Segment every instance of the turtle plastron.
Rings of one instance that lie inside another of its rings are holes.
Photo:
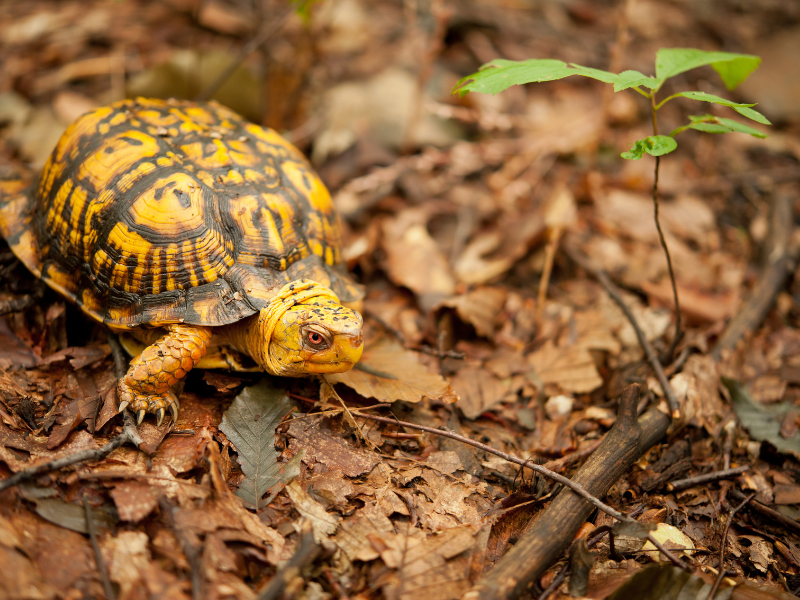
[[[128,407],[137,415],[137,419],[140,424],[147,412],[156,414],[159,426],[168,408],[177,419],[178,400],[172,388],[187,375],[189,371],[197,365],[205,355],[211,339],[210,328],[180,324],[166,326],[168,333],[149,346],[138,356],[133,359],[125,376],[120,379],[117,387],[120,412]]]

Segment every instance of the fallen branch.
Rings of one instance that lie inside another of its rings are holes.
[[[765,516],[770,518],[797,533],[800,533],[800,523],[796,520],[786,516],[779,512],[755,500],[749,503],[749,507],[755,510]],[[746,497],[743,494],[737,490],[731,490],[730,495],[735,499],[740,501]]]
[[[707,600],[713,600],[714,597],[725,575],[724,558],[726,542],[730,526],[736,513],[751,501],[757,494],[753,493],[746,498],[737,506],[730,511],[724,530],[720,544],[720,550],[718,570],[718,575],[707,597]]]
[[[793,270],[800,251],[800,246],[792,241],[792,234],[794,227],[792,212],[792,202],[787,194],[775,194],[771,209],[771,222],[766,264],[746,302],[742,306],[723,332],[712,350],[711,354],[715,361],[719,361],[724,351],[732,349],[747,332],[754,330],[760,326],[774,302],[777,295],[782,290],[789,275]]]
[[[565,244],[564,249],[570,258],[585,270],[592,274],[623,312],[632,326],[640,344],[658,380],[668,404],[673,419],[680,417],[680,410],[678,401],[655,351],[643,332],[631,310],[624,301],[620,292],[605,271],[594,266],[589,259],[576,249]]]
[[[353,411],[354,415],[365,419],[417,429],[459,441],[500,457],[510,462],[532,470],[569,488],[601,511],[619,520],[631,522],[632,520],[622,513],[605,504],[584,488],[581,484],[545,467],[517,457],[453,432],[415,424],[390,418],[368,415]]]
[[[125,424],[121,433],[99,448],[90,450],[86,450],[26,469],[0,482],[0,492],[42,474],[51,472],[86,461],[100,461],[116,449],[129,442],[139,447],[142,451],[146,451],[147,446],[138,434],[132,416],[129,412],[125,417]]]
[[[744,465],[739,467],[726,469],[696,476],[670,482],[666,487],[668,492],[680,491],[687,488],[728,478],[734,477],[751,469],[749,465]]]
[[[593,505],[569,490],[563,490],[509,551],[464,598],[488,600],[515,599],[526,593],[529,587],[570,544],[575,534],[593,510]],[[572,479],[596,497],[605,495],[617,479],[625,473],[639,456],[664,436],[670,424],[669,416],[653,408],[636,421],[636,406],[640,392],[637,385],[626,388],[620,403],[616,423],[606,436],[602,444]],[[687,568],[673,555],[670,560],[682,567]]]

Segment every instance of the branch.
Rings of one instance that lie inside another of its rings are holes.
[[[767,264],[758,279],[748,299],[728,325],[712,350],[712,356],[717,362],[721,358],[723,351],[732,349],[747,332],[755,329],[761,324],[772,305],[777,295],[782,289],[797,260],[800,249],[796,243],[792,243],[793,222],[792,211],[792,201],[788,195],[776,194],[773,199],[771,214],[771,229],[767,251]]]
[[[623,312],[633,327],[639,342],[658,380],[668,404],[674,419],[680,415],[679,403],[655,351],[637,322],[635,317],[625,302],[619,290],[604,270],[595,267],[588,258],[579,251],[565,244],[564,249],[570,258],[580,266],[594,276],[604,289]]]
[[[567,547],[580,527],[593,510],[593,506],[583,498],[564,489],[509,551],[469,593],[469,597],[484,600],[515,599],[526,593],[528,586],[538,578]],[[639,394],[639,386],[633,385],[626,388],[619,406],[617,421],[597,450],[576,474],[574,481],[596,496],[604,496],[617,479],[624,474],[641,454],[665,435],[670,423],[669,416],[653,408],[636,421],[636,406]]]

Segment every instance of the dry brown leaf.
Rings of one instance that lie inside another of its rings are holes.
[[[332,383],[342,383],[352,388],[362,396],[376,399],[386,402],[401,400],[408,402],[418,402],[424,398],[442,398],[447,392],[449,387],[448,382],[439,375],[431,373],[418,361],[415,353],[405,349],[396,342],[384,339],[366,348],[359,363],[366,366],[369,372],[356,368],[344,373],[325,375],[326,379]],[[393,378],[385,377],[373,373],[385,373]]]
[[[356,477],[370,472],[380,460],[376,455],[351,446],[339,437],[332,436],[320,426],[321,419],[293,419],[289,425],[288,434],[291,438],[289,445],[290,450],[295,454],[301,450],[305,449],[306,453],[302,461],[312,466],[316,462],[324,464],[328,470],[341,472],[350,477]]]
[[[473,420],[477,418],[486,411],[499,404],[509,389],[508,382],[500,380],[487,370],[479,366],[465,365],[452,379],[452,387],[459,396],[458,407],[467,418]]]
[[[380,555],[379,549],[382,545],[377,542],[381,540],[388,534],[393,534],[394,528],[392,523],[379,508],[373,505],[367,505],[357,513],[355,517],[343,521],[340,529],[333,540],[348,557],[352,561],[358,560],[363,561],[369,561],[377,559]]]
[[[339,520],[335,515],[328,513],[322,505],[311,497],[301,486],[295,479],[285,488],[297,511],[310,522],[313,530],[314,539],[320,544],[336,531],[339,525]]]
[[[128,481],[116,485],[110,494],[113,499],[117,509],[120,519],[124,521],[138,522],[150,514],[158,504],[158,500],[150,484],[136,481]]]
[[[654,538],[665,546],[668,550],[695,549],[694,541],[676,527],[665,523],[658,523],[656,530],[651,533]],[[642,549],[650,559],[656,562],[666,560],[649,540],[643,545]],[[691,555],[693,552],[686,552],[685,555]]]
[[[443,301],[438,305],[454,308],[461,319],[474,326],[477,333],[482,336],[493,339],[497,319],[503,309],[507,295],[505,290],[500,288],[482,286],[466,293]]]
[[[420,222],[421,217],[402,213],[395,219],[384,223],[383,246],[387,256],[386,269],[390,279],[396,284],[407,287],[418,295],[423,305],[430,306],[443,297],[452,295],[455,290],[455,281],[447,261],[437,244],[428,232],[424,222]]]
[[[381,557],[390,568],[398,569],[398,573],[388,585],[387,595],[402,600],[415,600],[421,597],[432,600],[453,600],[462,596],[470,587],[469,575],[470,559],[465,553],[475,546],[476,529],[462,526],[448,529],[438,534],[426,538],[422,532],[414,532],[408,535],[398,534],[382,538],[387,548],[381,552]]]
[[[585,348],[576,345],[563,347],[556,347],[552,341],[548,340],[541,348],[529,356],[529,362],[542,382],[556,384],[565,392],[588,393],[601,386],[603,381],[598,372],[591,355]]]

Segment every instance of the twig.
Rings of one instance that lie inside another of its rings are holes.
[[[751,501],[756,495],[756,493],[752,493],[737,506],[730,511],[724,530],[720,544],[719,567],[719,571],[714,584],[708,594],[707,600],[713,600],[714,597],[718,589],[725,574],[724,561],[724,556],[728,532],[731,524],[736,513]]]
[[[95,557],[97,567],[100,574],[105,594],[108,600],[116,600],[116,596],[110,581],[107,568],[98,543],[95,525],[90,505],[89,506],[88,497],[85,493],[82,497],[82,501],[84,509],[88,532]]]
[[[673,481],[666,486],[669,492],[679,491],[693,486],[733,477],[750,470],[750,465],[744,465],[739,467],[726,469],[692,477]]]
[[[595,508],[583,498],[567,490],[562,490],[538,518],[519,538],[516,543],[468,593],[470,598],[485,600],[513,600],[528,592],[529,588],[569,545],[574,535]],[[629,470],[634,461],[654,444],[663,438],[670,424],[670,417],[656,409],[651,409],[636,421],[636,406],[640,392],[638,385],[631,385],[623,392],[616,421],[601,445],[572,478],[598,496],[607,494],[614,482]]]
[[[166,496],[159,497],[159,506],[163,517],[174,531],[180,543],[190,567],[191,574],[192,596],[193,600],[202,600],[203,596],[202,583],[201,575],[203,571],[200,553],[197,546],[189,540],[189,536],[182,528],[178,527],[175,516],[175,512],[176,508],[169,501]]]
[[[749,507],[781,524],[797,533],[800,533],[800,522],[784,515],[777,511],[757,501],[752,501],[749,506]],[[731,490],[730,495],[738,500],[744,499],[744,494],[743,494],[737,490]]]
[[[402,344],[405,349],[438,357],[439,358],[445,358],[464,359],[466,355],[462,352],[454,350],[448,350],[444,351],[423,345],[419,346],[414,346],[407,343],[403,334],[380,317],[366,308],[363,312],[365,316],[373,320],[394,337]]]
[[[619,290],[604,270],[595,267],[587,257],[577,250],[565,244],[564,249],[573,261],[593,275],[613,300],[623,312],[632,326],[662,389],[670,410],[674,419],[680,417],[680,410],[677,398],[667,378],[662,365],[657,356],[652,346],[644,334],[635,317],[625,302]]]
[[[195,100],[200,101],[208,101],[216,92],[235,71],[246,58],[273,35],[282,25],[289,14],[294,10],[291,5],[286,7],[276,16],[271,20],[264,24],[259,32],[248,42],[242,48],[239,53],[219,76],[198,95],[196,96]]]
[[[100,448],[81,451],[50,462],[40,464],[21,471],[10,477],[0,482],[0,491],[10,488],[41,474],[55,471],[85,461],[100,461],[113,451],[131,440],[129,431],[125,427],[122,433],[112,439]]]
[[[313,562],[320,553],[322,549],[315,541],[310,527],[305,528],[297,549],[291,558],[274,576],[258,595],[257,600],[277,600],[283,596],[287,586],[298,577],[304,568]]]
[[[512,463],[528,468],[545,476],[569,488],[601,511],[621,521],[632,522],[627,516],[607,505],[591,494],[581,485],[543,466],[516,457],[487,445],[452,432],[389,418],[353,412],[357,416],[371,420],[420,430],[459,441],[500,457]]]
[[[793,222],[792,211],[792,202],[788,195],[775,194],[772,207],[770,243],[767,252],[767,263],[753,288],[752,293],[722,334],[711,352],[713,358],[718,362],[724,350],[732,349],[745,333],[758,327],[765,317],[777,295],[783,288],[787,278],[792,271],[800,249],[792,241]]]

